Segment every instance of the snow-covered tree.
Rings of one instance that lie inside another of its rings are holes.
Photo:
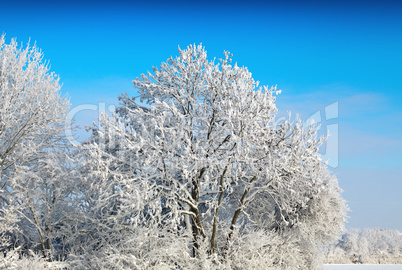
[[[179,49],[179,57],[169,59],[151,72],[133,81],[140,94],[141,105],[127,95],[120,97],[122,104],[117,110],[116,121],[106,121],[105,128],[95,131],[99,140],[94,149],[103,152],[97,159],[106,165],[99,170],[114,176],[104,178],[112,185],[116,194],[130,194],[128,201],[119,201],[118,212],[132,205],[135,190],[152,201],[151,213],[156,213],[159,226],[177,237],[190,235],[187,250],[190,257],[199,258],[206,256],[217,263],[234,261],[252,261],[244,247],[248,235],[256,235],[263,230],[267,236],[258,238],[259,244],[254,255],[268,258],[266,251],[276,252],[275,245],[279,246],[278,241],[272,241],[274,235],[283,239],[292,239],[294,253],[302,259],[294,264],[312,270],[316,245],[332,240],[343,227],[346,208],[335,177],[330,174],[317,152],[324,138],[317,139],[317,126],[304,123],[299,119],[277,123],[275,101],[276,88],[260,87],[246,68],[233,63],[229,52],[225,52],[225,57],[217,62],[208,60],[204,47],[190,45],[186,50]],[[291,256],[285,256],[281,259],[275,258],[264,266],[289,266]],[[116,176],[124,180],[113,183]],[[116,197],[111,191],[110,198]]]
[[[64,121],[69,105],[68,100],[60,96],[58,78],[54,73],[50,73],[48,64],[42,61],[43,55],[36,46],[18,47],[16,40],[12,39],[10,44],[6,44],[4,34],[0,39],[0,154],[0,169],[3,185],[6,186],[8,177],[14,171],[17,166],[21,166],[37,158],[42,149],[57,144],[56,138],[65,132],[60,126]]]
[[[62,154],[56,154],[57,151],[62,151],[67,142],[63,139],[64,133],[64,122],[69,106],[68,100],[60,95],[60,86],[58,77],[49,71],[48,63],[43,61],[43,53],[35,46],[19,47],[15,39],[11,40],[10,44],[6,44],[4,34],[0,39],[0,187],[0,218],[12,217],[20,219],[18,223],[23,234],[28,237],[33,236],[27,241],[39,244],[44,255],[49,256],[48,252],[52,249],[50,234],[56,225],[56,215],[59,215],[59,204],[61,197],[68,195],[67,189],[60,186],[69,182],[63,178],[67,175],[60,170],[64,158],[58,159]],[[17,226],[14,221],[8,231],[10,233]],[[60,164],[54,163],[60,160]]]

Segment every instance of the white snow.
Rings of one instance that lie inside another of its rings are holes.
[[[402,270],[402,265],[374,265],[362,264],[364,265],[358,264],[360,265],[352,264],[342,264],[344,265],[338,264],[334,264],[332,265],[324,265],[323,268],[325,270]]]

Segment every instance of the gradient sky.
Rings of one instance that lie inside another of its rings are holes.
[[[172,56],[177,56],[177,48],[201,43],[206,47],[210,59],[222,57],[224,49],[234,53],[234,60],[241,66],[247,66],[255,79],[266,85],[277,85],[283,92],[278,97],[277,104],[282,116],[288,111],[300,113],[303,119],[320,116],[323,132],[335,126],[339,130],[331,137],[338,142],[337,151],[331,153],[332,162],[338,154],[338,166],[334,165],[332,169],[337,176],[345,198],[351,210],[347,228],[360,228],[377,227],[402,230],[402,5],[392,2],[349,1],[269,2],[248,1],[244,3],[233,1],[223,1],[218,4],[208,1],[176,1],[144,3],[128,3],[118,0],[110,2],[94,1],[61,1],[57,3],[41,1],[10,1],[0,4],[0,34],[5,32],[7,44],[13,36],[20,42],[25,44],[30,40],[43,50],[46,59],[50,60],[51,70],[60,75],[63,94],[68,92],[73,108],[84,108],[89,104],[96,108],[118,104],[117,98],[122,91],[136,96],[131,80]],[[90,123],[96,118],[98,112],[87,110],[76,113],[78,123]],[[325,107],[337,102],[338,106],[333,105],[327,112]],[[85,138],[83,132],[76,134]]]

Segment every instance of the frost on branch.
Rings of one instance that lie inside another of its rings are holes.
[[[0,242],[1,250],[5,252],[9,247],[23,245],[23,250],[32,249],[42,253],[46,260],[52,260],[53,247],[61,236],[55,231],[61,231],[63,210],[67,209],[68,205],[65,201],[71,191],[71,178],[67,180],[65,153],[66,144],[63,138],[64,130],[64,121],[69,105],[69,101],[60,96],[60,87],[58,77],[49,71],[48,64],[42,60],[43,55],[36,46],[19,47],[16,41],[12,39],[10,44],[6,44],[4,34],[0,39],[0,191]],[[4,241],[4,237],[12,239],[12,243]]]
[[[276,122],[275,88],[259,87],[247,69],[232,63],[229,52],[224,52],[224,59],[209,61],[204,47],[190,45],[186,50],[179,49],[179,57],[170,58],[159,67],[132,81],[140,94],[140,101],[147,105],[140,105],[126,94],[120,97],[121,103],[114,121],[104,118],[104,129],[95,129],[93,143],[87,146],[88,153],[96,153],[96,160],[103,164],[94,170],[104,175],[95,177],[103,182],[95,188],[106,186],[104,190],[110,199],[97,199],[103,204],[118,203],[115,222],[110,226],[107,220],[115,215],[104,216],[105,228],[125,224],[127,232],[139,230],[131,242],[115,242],[121,260],[123,250],[154,239],[150,252],[159,252],[165,243],[173,244],[184,240],[186,245],[165,254],[165,261],[180,265],[180,260],[170,260],[166,257],[175,258],[178,252],[184,253],[182,267],[189,263],[207,265],[211,262],[211,269],[241,269],[250,268],[256,260],[260,260],[259,270],[274,267],[286,268],[297,265],[304,269],[313,269],[316,264],[316,246],[334,239],[343,227],[346,207],[341,197],[336,178],[329,172],[317,153],[324,138],[317,139],[317,126],[304,125],[301,120]],[[252,250],[248,247],[251,237],[261,234],[267,236],[254,239],[256,243]],[[140,230],[149,225],[154,238],[144,235]],[[138,259],[139,253],[148,258],[156,258],[138,250],[130,254]],[[136,204],[140,197],[142,206],[134,211],[125,212]],[[149,207],[153,216],[143,215]],[[288,256],[282,255],[277,253],[288,250]],[[164,260],[151,264],[157,265]]]

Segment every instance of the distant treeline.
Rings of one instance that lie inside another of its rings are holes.
[[[324,247],[325,263],[344,264],[402,264],[402,233],[396,230],[388,230],[375,228],[373,229],[353,229],[346,232],[338,242]]]

